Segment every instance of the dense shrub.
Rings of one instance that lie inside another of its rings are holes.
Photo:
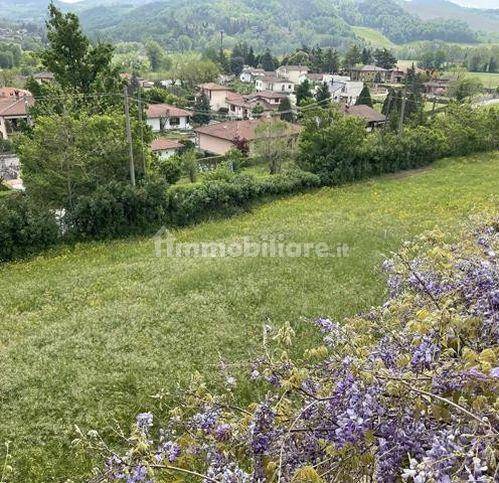
[[[174,185],[168,188],[160,183],[150,182],[134,188],[128,184],[120,183],[113,183],[99,187],[92,195],[79,197],[73,209],[67,211],[65,221],[68,233],[76,238],[110,238],[135,233],[150,232],[163,224],[174,226],[182,226],[215,216],[231,214],[247,206],[261,197],[293,193],[308,188],[319,186],[320,181],[317,175],[296,170],[288,173],[261,179],[242,174],[230,174],[226,177],[215,178],[199,183]]]
[[[155,157],[152,162],[152,167],[154,172],[162,179],[169,184],[174,184],[180,180],[182,173],[182,169],[181,160],[180,156],[172,156],[167,158]]]
[[[339,184],[360,179],[364,177],[424,166],[441,157],[449,155],[464,155],[498,148],[499,143],[499,112],[496,108],[486,109],[473,108],[470,104],[460,105],[451,103],[446,112],[437,116],[426,125],[406,127],[402,136],[390,131],[382,131],[366,134],[361,119],[343,116],[334,109],[321,109],[311,110],[306,116],[303,122],[305,128],[300,139],[298,162],[301,168],[318,174],[324,184]]]
[[[59,229],[53,213],[33,205],[25,195],[20,193],[14,193],[0,198],[0,263],[33,254],[56,243],[59,236]]]
[[[498,471],[499,423],[497,416],[497,390],[499,378],[499,257],[499,220],[498,216],[468,232],[459,244],[449,245],[443,242],[444,234],[437,231],[425,234],[411,244],[406,244],[394,258],[385,262],[384,267],[389,273],[389,297],[384,305],[340,323],[322,317],[314,322],[323,336],[303,354],[293,357],[293,343],[298,335],[288,323],[276,331],[267,324],[264,328],[262,355],[247,367],[247,375],[240,381],[244,394],[254,394],[254,402],[247,405],[237,404],[238,382],[230,364],[221,361],[219,372],[225,388],[213,394],[197,376],[178,404],[159,416],[160,430],[149,412],[138,414],[131,437],[124,440],[129,447],[127,452],[113,452],[95,430],[78,440],[106,460],[99,475],[102,481],[170,481],[190,474],[208,482],[230,483],[257,482],[293,482],[324,483],[333,481],[428,482],[472,481],[493,482]]]
[[[166,184],[154,182],[145,183],[135,188],[127,183],[114,182],[109,184],[98,187],[91,195],[79,197],[75,203],[73,208],[67,211],[65,218],[65,222],[68,234],[75,238],[111,238],[135,233],[148,232],[159,226],[164,218],[167,207],[167,202],[165,193]]]

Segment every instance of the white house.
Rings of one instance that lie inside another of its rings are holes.
[[[360,81],[333,81],[329,86],[329,90],[331,94],[331,97],[334,102],[341,102],[347,105],[354,105],[364,86],[364,83]]]
[[[157,138],[152,141],[151,146],[151,151],[158,156],[163,159],[167,159],[177,153],[184,145],[177,140],[161,138]]]
[[[191,129],[190,120],[192,112],[167,104],[150,104],[147,110],[147,123],[154,132],[161,132],[165,130],[178,129],[185,130]]]
[[[255,83],[255,87],[256,91],[270,91],[284,93],[292,93],[294,90],[294,83],[286,79],[280,77],[265,75],[267,76],[257,78]]]
[[[241,82],[248,83],[255,82],[256,78],[265,76],[265,72],[264,69],[245,66],[242,71],[240,75],[240,78]]]
[[[294,65],[284,65],[279,67],[276,71],[277,76],[285,79],[295,84],[300,84],[300,76],[307,75],[310,69],[306,66]]]

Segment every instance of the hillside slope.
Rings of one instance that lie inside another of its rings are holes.
[[[424,20],[431,20],[441,18],[458,20],[466,22],[472,29],[482,31],[495,33],[499,32],[499,8],[494,10],[490,9],[489,10],[466,8],[446,0],[410,0],[401,2],[404,10]]]
[[[499,192],[498,153],[440,161],[427,171],[402,173],[334,189],[324,189],[275,201],[232,219],[206,223],[174,232],[176,242],[236,242],[247,236],[256,241],[282,236],[287,243],[325,243],[330,247],[349,246],[346,256],[333,258],[311,257],[268,258],[258,257],[199,258],[155,256],[153,239],[144,239],[82,244],[70,249],[61,248],[28,261],[2,266],[0,280],[0,381],[2,393],[2,417],[0,421],[0,442],[10,440],[14,475],[8,482],[87,481],[91,463],[71,445],[77,424],[84,432],[98,427],[107,440],[118,439],[111,429],[119,422],[125,430],[138,412],[157,409],[157,404],[168,405],[196,370],[215,380],[220,355],[232,363],[250,360],[261,351],[261,332],[264,322],[279,327],[287,321],[297,325],[302,320],[325,315],[337,320],[380,303],[384,296],[385,283],[379,267],[382,259],[405,240],[437,225],[450,234],[469,212],[497,204],[493,196]],[[308,343],[304,337],[300,351]],[[0,462],[4,447],[0,444]]]

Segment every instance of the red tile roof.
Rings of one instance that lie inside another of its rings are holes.
[[[178,141],[178,140],[162,138],[157,138],[159,139],[154,139],[151,143],[151,147],[152,151],[162,151],[172,149],[179,149],[185,146]]]
[[[0,116],[7,117],[23,117],[27,116],[27,106],[31,106],[35,103],[33,97],[22,97],[17,99],[7,98],[0,98]]]
[[[223,122],[197,128],[195,131],[200,134],[204,134],[231,141],[237,137],[243,138],[249,141],[257,139],[258,135],[255,131],[258,125],[259,125],[263,122],[272,122],[262,119],[258,119],[254,120],[234,121]],[[301,127],[297,125],[288,123],[288,135],[295,135],[299,133],[301,129]]]
[[[10,97],[31,96],[30,92],[24,89],[20,89],[12,87],[0,87],[0,98]]]
[[[150,104],[147,110],[147,117],[150,118],[173,117],[187,117],[192,116],[192,112],[184,109],[179,108],[175,106],[167,104]]]
[[[210,83],[200,84],[199,87],[200,88],[204,90],[219,91],[230,90],[225,86],[223,86],[212,82]]]

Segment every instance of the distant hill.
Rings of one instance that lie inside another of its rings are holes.
[[[238,42],[247,42],[259,51],[269,48],[276,54],[288,52],[303,45],[329,47],[344,49],[355,41],[364,41],[376,46],[387,46],[421,40],[439,40],[448,42],[473,43],[479,40],[475,30],[470,29],[464,16],[442,18],[432,18],[429,12],[425,20],[410,11],[418,1],[427,6],[436,1],[451,6],[447,9],[467,13],[472,12],[475,17],[486,15],[476,9],[466,9],[442,0],[412,0],[411,4],[402,0],[164,0],[146,3],[150,0],[83,0],[77,3],[69,4],[56,0],[56,4],[65,11],[70,10],[78,13],[85,31],[94,38],[114,42],[156,40],[170,50],[181,51],[193,49],[219,48],[221,30],[224,36],[224,47],[231,47]],[[0,17],[4,16],[24,20],[43,20],[49,0],[0,0]],[[488,25],[491,30],[496,18],[492,15]]]
[[[415,15],[424,20],[430,20],[440,18],[459,20],[466,22],[472,29],[495,33],[499,33],[499,8],[486,10],[482,9],[466,8],[446,0],[411,0],[407,1],[403,0],[402,7],[408,12]]]

